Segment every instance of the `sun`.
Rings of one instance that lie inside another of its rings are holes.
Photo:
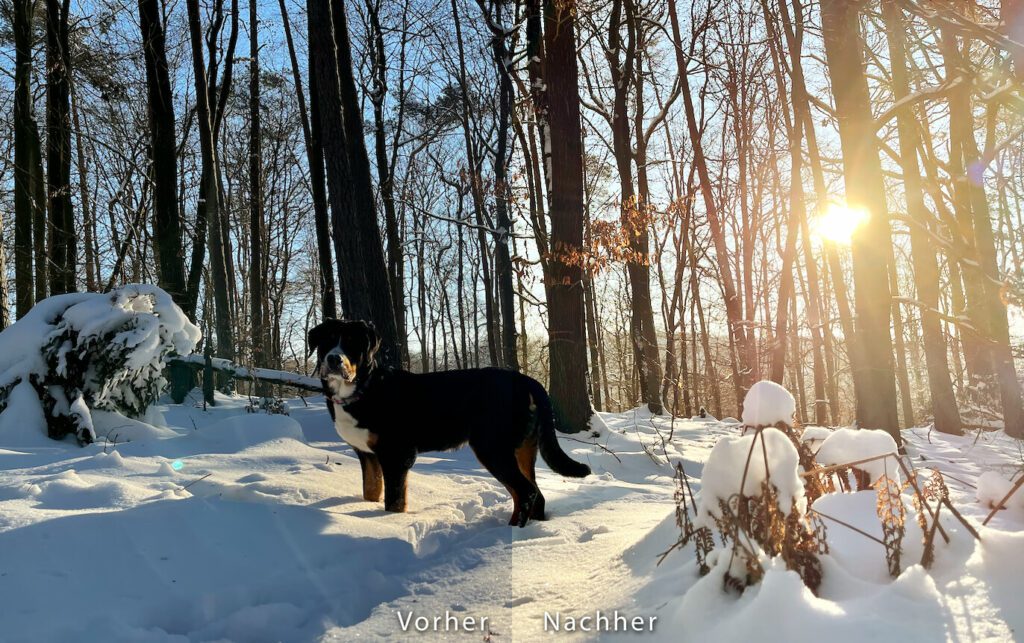
[[[855,232],[866,223],[870,216],[868,209],[858,206],[852,206],[842,202],[831,202],[826,208],[823,214],[816,219],[813,226],[813,234],[823,241],[845,245],[849,245]]]

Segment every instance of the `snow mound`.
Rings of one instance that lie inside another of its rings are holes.
[[[832,435],[832,430],[826,427],[816,426],[805,426],[800,437],[801,442],[805,444],[811,450],[812,454],[816,452],[827,438]]]
[[[859,464],[855,467],[865,472],[873,483],[885,475],[895,480],[900,480],[896,460],[897,446],[894,439],[887,432],[879,430],[841,428],[831,433],[823,442],[816,455],[817,462],[824,466],[843,465],[871,458],[893,454],[893,456]]]
[[[1013,488],[1015,481],[1008,480],[998,473],[993,471],[986,471],[980,475],[977,481],[977,489],[976,494],[977,500],[989,509],[996,507]],[[1004,506],[1008,509],[1024,509],[1024,490],[1018,489],[1006,502]]]
[[[128,285],[107,293],[75,293],[51,297],[42,301],[12,326],[0,333],[0,408],[6,421],[0,424],[0,432],[18,431],[18,439],[27,439],[26,432],[41,433],[43,429],[56,440],[74,432],[81,442],[92,442],[97,436],[90,410],[104,409],[138,417],[163,390],[165,359],[172,354],[190,354],[202,336],[199,329],[193,325],[165,291],[153,285]]]
[[[744,400],[742,418],[745,425],[750,427],[771,426],[779,422],[792,425],[796,407],[794,397],[782,386],[770,381],[764,380],[756,383],[750,388]]]
[[[755,433],[739,437],[723,437],[715,445],[707,459],[701,480],[701,499],[695,524],[713,529],[713,519],[722,517],[719,500],[726,501],[735,494],[741,493],[748,497],[759,497],[762,492],[762,483],[768,479],[778,490],[779,509],[786,515],[796,511],[802,514],[806,508],[803,482],[798,472],[799,455],[792,442],[781,430],[768,428]]]

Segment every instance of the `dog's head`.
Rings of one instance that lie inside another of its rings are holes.
[[[342,399],[348,397],[354,392],[357,380],[366,376],[375,365],[375,356],[381,345],[381,340],[372,325],[363,321],[348,321],[328,319],[309,331],[307,341],[309,355],[316,351],[318,374],[330,388],[332,393]]]

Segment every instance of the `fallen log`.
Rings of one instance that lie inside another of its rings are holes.
[[[226,359],[210,357],[198,354],[183,356],[176,356],[166,360],[170,368],[182,368],[190,370],[195,373],[201,371],[207,373],[205,379],[209,379],[209,373],[214,372],[238,380],[256,381],[287,386],[297,389],[320,393],[324,390],[320,379],[290,372],[263,368],[252,368],[237,364]],[[177,404],[182,402],[190,387],[180,387],[172,386],[171,396]],[[212,403],[212,387],[204,386],[204,395],[208,403]]]

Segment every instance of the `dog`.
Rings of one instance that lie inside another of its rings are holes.
[[[509,524],[524,527],[530,519],[545,520],[545,500],[536,483],[535,466],[538,451],[554,471],[568,477],[584,477],[592,473],[588,466],[573,460],[558,446],[550,397],[538,381],[517,372],[495,368],[472,369],[420,374],[378,366],[376,356],[382,342],[373,327],[366,322],[329,319],[308,331],[308,354],[317,353],[317,367],[328,402],[328,409],[339,436],[354,448],[361,464],[364,500],[378,502],[383,491],[385,510],[403,513],[407,507],[407,476],[419,453],[457,449],[468,443],[483,466],[507,489],[513,500],[513,512]]]

